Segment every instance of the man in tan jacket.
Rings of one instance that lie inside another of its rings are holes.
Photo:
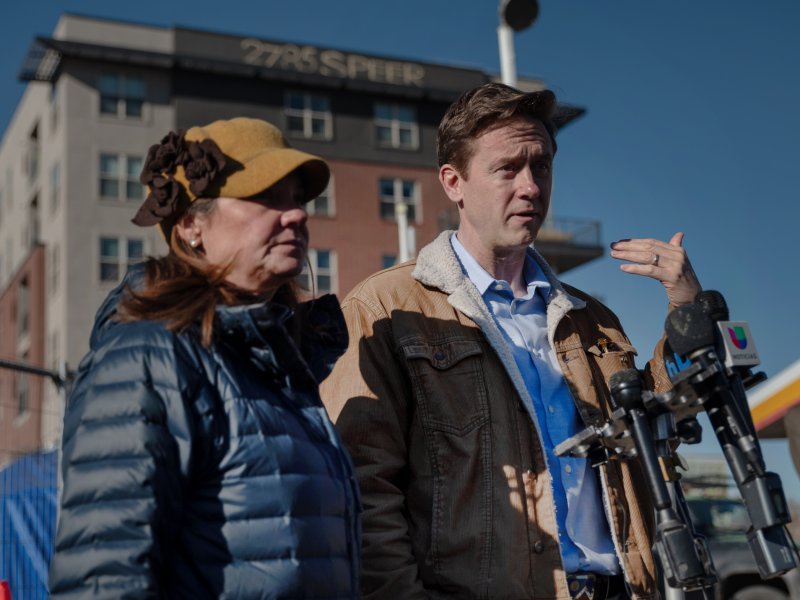
[[[523,93],[498,83],[469,90],[449,109],[439,127],[438,152],[441,185],[460,212],[458,232],[444,232],[412,261],[368,277],[343,302],[351,345],[322,387],[322,397],[355,462],[364,506],[362,594],[367,598],[407,599],[416,598],[566,599],[652,598],[657,596],[652,552],[653,518],[650,500],[635,462],[613,460],[595,470],[584,459],[555,456],[553,447],[588,424],[600,424],[609,413],[608,378],[616,371],[632,367],[635,353],[613,312],[589,296],[560,282],[532,246],[549,208],[555,142],[552,118],[556,98],[549,92]],[[622,270],[660,280],[667,292],[670,307],[691,302],[700,288],[677,234],[667,243],[649,239],[623,240],[612,245],[612,256],[627,261]],[[649,385],[657,390],[669,387],[658,349],[645,374]]]

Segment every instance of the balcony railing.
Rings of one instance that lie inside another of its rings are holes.
[[[596,220],[564,217],[548,217],[545,221],[537,236],[537,242],[563,243],[573,245],[597,247],[601,245],[600,222]]]
[[[537,236],[535,246],[557,273],[562,273],[602,256],[604,251],[601,241],[600,221],[592,219],[578,218],[548,217],[545,221]],[[458,228],[458,212],[452,208],[441,212],[437,215],[439,230],[452,229]]]

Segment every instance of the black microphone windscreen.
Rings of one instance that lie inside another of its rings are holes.
[[[642,406],[641,396],[643,391],[643,381],[640,372],[636,369],[625,369],[612,374],[609,380],[609,388],[611,392],[614,403],[628,410]]]
[[[713,346],[715,341],[715,326],[711,318],[702,307],[696,304],[679,306],[668,315],[665,325],[666,334],[671,348],[677,355],[686,356],[703,347]]]
[[[715,290],[707,290],[699,292],[695,299],[695,304],[700,305],[703,309],[711,318],[714,322],[721,321],[725,321],[729,320],[729,310],[726,302],[722,294]]]
[[[632,385],[640,384],[641,380],[641,376],[638,370],[630,368],[618,371],[612,374],[609,380],[609,387],[613,390],[622,387],[628,387]]]

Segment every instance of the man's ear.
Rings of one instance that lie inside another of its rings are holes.
[[[184,213],[179,219],[174,226],[176,232],[179,238],[192,247],[199,247],[202,243],[202,220],[198,219],[196,215]]]
[[[460,203],[464,197],[461,189],[461,184],[463,180],[462,176],[454,166],[450,164],[445,164],[440,167],[439,174],[439,179],[442,186],[449,199],[453,202]]]

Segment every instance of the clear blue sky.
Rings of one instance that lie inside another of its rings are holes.
[[[794,0],[747,1],[741,0],[681,0],[653,3],[636,0],[540,0],[540,17],[532,28],[515,36],[519,75],[542,78],[563,101],[587,107],[588,114],[560,134],[552,209],[557,216],[596,218],[602,222],[604,243],[628,237],[669,238],[678,229],[686,233],[685,244],[704,287],[722,291],[728,301],[733,319],[749,321],[767,375],[773,376],[800,356],[797,300],[800,296],[800,264],[796,238],[800,224],[800,4]],[[497,7],[495,0],[377,2],[373,0],[224,2],[139,0],[129,3],[31,0],[6,6],[0,25],[0,128],[5,129],[24,88],[15,78],[33,35],[49,35],[63,11],[162,25],[178,25],[394,56],[500,71],[496,37]],[[566,275],[565,280],[599,296],[620,315],[641,357],[646,357],[661,332],[666,306],[659,284],[621,273],[616,262],[606,256]],[[766,443],[768,466],[780,472],[792,496],[800,500],[800,484],[783,442]],[[703,443],[702,451],[714,451],[714,444]]]

